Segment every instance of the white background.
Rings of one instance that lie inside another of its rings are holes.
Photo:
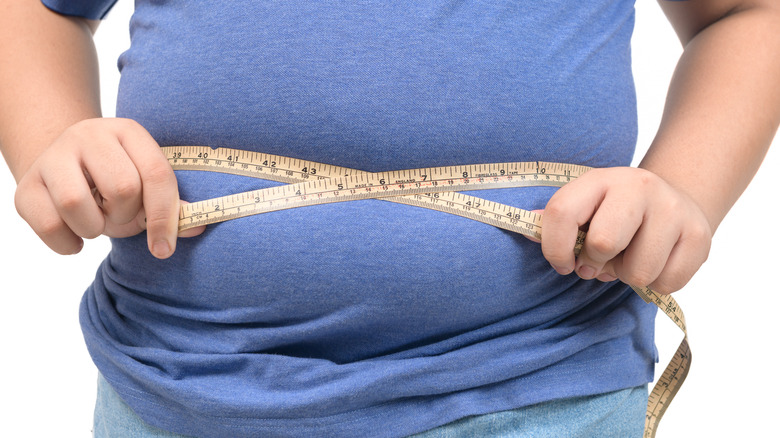
[[[774,278],[779,241],[777,229],[780,153],[777,139],[757,176],[716,233],[709,260],[684,290],[675,294],[687,316],[694,360],[688,380],[662,422],[658,437],[711,436],[765,436],[775,430],[779,385],[776,377],[775,336],[779,335],[777,313],[780,288]],[[77,316],[80,298],[109,248],[106,237],[87,242],[80,255],[61,257],[48,250],[15,212],[13,205],[14,182],[9,172],[0,172],[0,228],[3,232],[0,290],[3,300],[0,310],[2,365],[3,436],[49,436],[90,437],[96,371],[83,344]],[[635,70],[639,101],[640,131],[637,159],[649,143],[659,120],[668,80],[681,50],[677,39],[654,1],[638,0],[634,48]],[[113,116],[118,78],[115,59],[129,44],[127,25],[133,2],[121,0],[100,28],[96,36],[100,56],[104,115]],[[671,322],[659,316],[657,336],[663,362],[656,367],[658,376],[681,339],[681,334]]]

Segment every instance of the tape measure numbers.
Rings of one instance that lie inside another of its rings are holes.
[[[179,226],[181,230],[261,213],[305,206],[362,199],[378,199],[426,208],[461,216],[532,237],[541,238],[542,216],[533,212],[463,194],[456,191],[537,186],[562,186],[589,170],[586,166],[547,162],[523,162],[449,166],[373,173],[305,160],[241,150],[200,146],[174,146],[161,148],[174,170],[201,170],[241,175],[287,183],[281,186],[245,192],[187,204],[181,207]],[[684,381],[691,363],[691,356],[683,312],[672,296],[658,294],[648,287],[629,286],[647,302],[656,304],[684,333],[684,339],[649,395],[644,437],[654,438],[661,418]],[[584,242],[585,234],[580,231],[574,250],[578,255]]]

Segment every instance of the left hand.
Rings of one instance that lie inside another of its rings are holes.
[[[708,257],[713,231],[704,213],[694,200],[650,171],[637,168],[621,167],[590,170],[557,191],[548,202],[544,211],[541,243],[544,256],[559,273],[568,274],[574,271],[582,278],[609,281],[617,279],[636,286],[648,286],[657,292],[667,294],[682,289]],[[582,252],[576,259],[572,251],[578,230],[587,224],[587,233]]]

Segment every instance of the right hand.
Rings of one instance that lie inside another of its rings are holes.
[[[16,209],[48,247],[60,254],[75,254],[83,247],[83,238],[91,239],[101,235],[119,238],[133,236],[147,229],[148,247],[154,256],[163,260],[173,254],[176,245],[180,204],[177,183],[173,170],[156,142],[140,124],[129,119],[98,119],[83,120],[65,130],[35,161],[20,180],[15,195]],[[202,233],[205,226],[186,231],[181,237],[189,237]]]

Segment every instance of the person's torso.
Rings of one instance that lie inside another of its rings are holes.
[[[276,1],[210,3],[179,1],[139,1],[131,23],[132,47],[119,59],[122,74],[117,115],[138,120],[163,145],[208,145],[252,150],[373,171],[475,163],[545,160],[599,166],[629,165],[636,137],[636,118],[629,45],[633,24],[633,1],[474,2]],[[514,330],[546,324],[579,324],[615,303],[597,299],[610,289],[556,274],[542,256],[538,244],[482,223],[419,208],[369,200],[280,211],[212,225],[199,237],[180,240],[173,258],[158,262],[147,253],[144,235],[112,242],[111,277],[132,294],[115,296],[145,343],[181,351],[262,352],[345,362],[415,350],[491,324],[512,319]],[[202,172],[177,172],[182,199],[193,201],[278,184],[249,178]],[[482,191],[475,195],[527,209],[543,208],[553,188]],[[198,340],[177,335],[184,330],[198,334]]]

